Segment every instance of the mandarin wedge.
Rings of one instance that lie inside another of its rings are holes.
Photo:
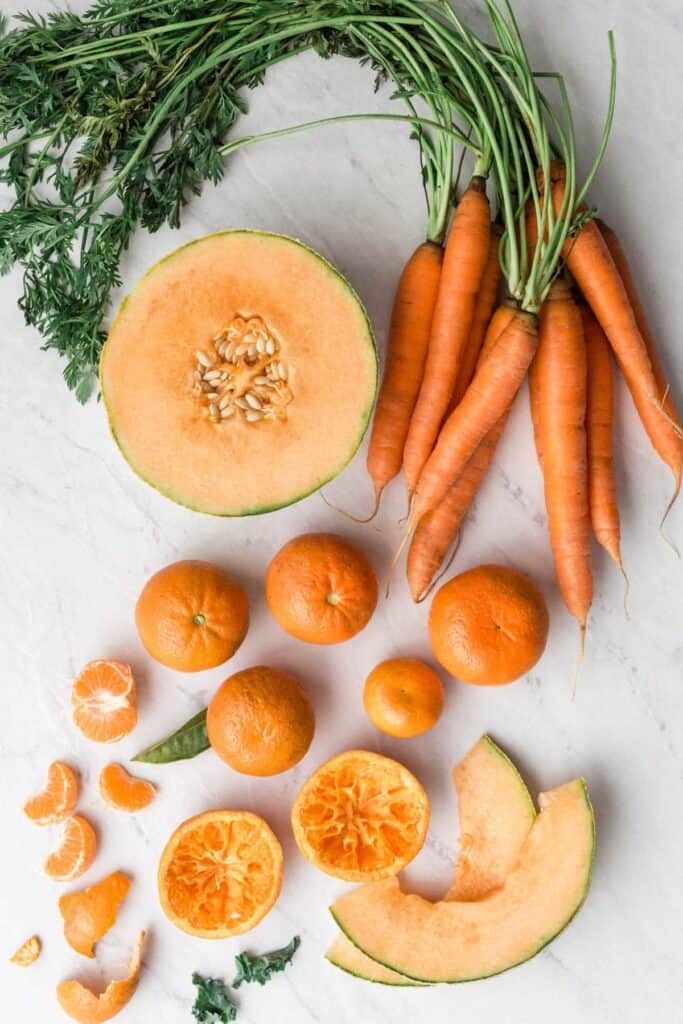
[[[136,684],[129,666],[116,660],[96,660],[88,663],[74,681],[72,689],[72,707],[74,723],[87,738],[99,742],[116,742],[129,733],[134,727],[137,721],[136,696]]]
[[[158,874],[159,899],[164,913],[178,928],[196,937],[216,939],[240,935],[255,927],[275,904],[281,889],[283,856],[279,841],[263,819],[249,811],[215,810],[200,814],[182,823],[171,836],[161,856]]]
[[[37,935],[33,935],[20,945],[10,959],[10,962],[17,966],[23,967],[27,967],[34,963],[40,956],[42,947],[41,940]]]
[[[142,931],[139,935],[129,962],[127,976],[123,979],[111,981],[106,988],[99,996],[77,980],[62,981],[57,987],[57,998],[64,1012],[78,1024],[102,1024],[118,1014],[127,1004],[135,992],[139,981],[142,951],[146,933]]]
[[[100,795],[107,805],[118,811],[128,813],[134,813],[143,809],[149,805],[156,795],[156,787],[150,782],[133,776],[120,764],[112,763],[105,766],[102,770],[99,777],[99,787]]]
[[[44,825],[59,823],[66,819],[73,811],[77,803],[79,792],[79,783],[77,774],[67,763],[56,761],[49,766],[47,784],[45,789],[31,797],[24,805],[23,810],[27,817],[35,824]]]
[[[115,922],[118,910],[130,887],[130,879],[121,872],[114,872],[99,882],[83,890],[63,895],[58,902],[59,910],[64,922],[64,935],[69,945],[77,952],[89,958],[94,958],[93,947],[109,930]]]
[[[414,858],[421,848],[426,837],[430,814],[428,797],[419,781],[400,763],[378,754],[360,750],[351,750],[338,755],[318,768],[304,784],[293,804],[291,820],[295,839],[304,857],[321,870],[336,877],[355,882],[378,880],[396,874]]]
[[[87,819],[81,815],[73,815],[64,822],[62,835],[57,846],[44,862],[43,871],[55,881],[71,881],[83,874],[93,862],[97,849],[97,841],[95,831]]]

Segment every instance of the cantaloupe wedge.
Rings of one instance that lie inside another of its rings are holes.
[[[197,510],[218,515],[239,516],[269,511],[299,500],[339,473],[357,450],[369,421],[377,384],[377,356],[369,320],[353,288],[326,260],[296,240],[267,232],[235,230],[209,235],[176,250],[149,270],[119,308],[100,361],[101,388],[113,436],[128,462],[138,475],[171,499]]]
[[[433,983],[475,980],[500,973],[534,956],[568,924],[583,903],[589,887],[595,842],[594,818],[585,783],[579,778],[539,797],[541,811],[531,829],[516,864],[502,887],[477,902],[445,901],[433,903],[417,895],[403,894],[395,877],[358,888],[336,902],[330,909],[340,928],[355,945],[374,960],[417,981]]]
[[[515,765],[488,735],[484,735],[453,770],[452,777],[457,794],[460,825],[460,847],[453,883],[444,899],[449,900],[478,900],[502,885],[516,860],[535,818],[534,803]],[[332,964],[359,978],[387,985],[414,985],[419,983],[374,961],[355,946],[344,934],[340,932],[327,951],[326,957]]]

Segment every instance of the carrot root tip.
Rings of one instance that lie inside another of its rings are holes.
[[[579,651],[573,675],[572,683],[571,700],[575,702],[577,691],[578,677],[584,659],[585,649],[586,626],[588,625],[585,620],[579,623],[580,627],[580,640]]]
[[[320,493],[321,498],[328,507],[354,522],[358,524],[366,524],[374,520],[378,513],[382,492],[382,488],[376,492],[375,499],[375,504],[372,513],[367,517],[358,517],[347,511],[337,506],[328,499],[322,491]]]
[[[390,564],[388,572],[385,590],[385,598],[389,598],[394,573],[399,560],[416,524],[414,515],[412,515],[406,526],[403,536]]]
[[[676,556],[680,559],[680,552],[676,544],[669,536],[664,528],[667,519],[672,509],[678,498],[681,488],[681,479],[677,478],[674,492],[664,512],[659,528],[660,535],[664,541],[672,550]]]

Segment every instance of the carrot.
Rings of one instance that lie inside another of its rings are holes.
[[[637,408],[646,404],[652,407],[652,414],[648,419],[649,427],[644,423],[657,450],[664,445],[663,437],[672,431],[679,437],[683,437],[683,430],[669,415],[664,406],[648,351],[635,316],[626,288],[599,227],[593,220],[588,220],[575,235],[568,237],[563,250],[563,256],[568,268],[607,336]],[[552,195],[555,208],[559,211],[564,191],[563,167],[553,169]]]
[[[400,472],[406,435],[421,383],[443,259],[443,247],[433,242],[425,242],[417,248],[408,261],[401,275],[394,303],[387,345],[386,365],[375,412],[367,459],[367,468],[373,482],[376,514],[384,488]]]
[[[581,310],[587,358],[587,380],[586,423],[589,509],[593,532],[597,540],[609,554],[623,574],[624,571],[620,549],[620,524],[616,496],[613,457],[613,377],[609,346],[603,331],[588,306],[582,305]]]
[[[585,420],[587,364],[581,313],[566,282],[558,278],[552,286],[540,313],[538,349],[529,374],[530,403],[536,446],[543,474],[550,539],[559,586],[569,612],[579,621],[583,641],[593,590],[590,548],[590,528]]]
[[[489,253],[490,223],[490,209],[485,189],[485,178],[474,176],[458,204],[447,241],[423,378],[408,432],[404,452],[404,471],[409,493],[414,491],[421,471],[432,450],[455,386],[463,354],[471,329],[477,296]]]
[[[670,419],[680,428],[680,420],[658,357],[654,339],[649,327],[645,313],[626,255],[618,237],[610,227],[599,220],[598,225],[624,286],[651,363],[658,394]],[[675,490],[664,516],[664,520],[680,492],[683,473],[683,439],[669,423],[661,417],[657,409],[638,388],[632,394],[640,418],[657,452],[674,474]]]
[[[451,486],[439,504],[420,518],[412,538],[407,559],[407,578],[414,601],[421,602],[428,594],[435,575],[455,540],[467,513],[485,476],[508,418],[506,412],[486,436],[467,463],[461,475]],[[480,357],[480,361],[487,357],[500,334],[514,314],[514,307],[505,304],[498,307],[490,322]]]
[[[509,322],[496,341],[490,358],[480,361],[472,381],[460,403],[444,423],[436,445],[425,465],[418,481],[411,524],[415,524],[423,514],[435,507],[444,497],[450,486],[462,473],[468,460],[500,419],[510,408],[533,358],[538,340],[537,317],[533,314],[515,307]]]
[[[491,226],[488,258],[481,281],[469,336],[464,349],[456,383],[450,404],[449,411],[457,406],[471,381],[494,310],[502,276],[498,252],[503,226],[494,222]]]

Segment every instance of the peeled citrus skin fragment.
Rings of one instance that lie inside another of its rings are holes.
[[[31,797],[25,802],[23,810],[27,817],[36,824],[41,825],[55,824],[64,820],[71,814],[75,807],[79,796],[79,783],[77,773],[67,764],[60,761],[55,761],[48,767],[48,779],[45,789]]]
[[[107,805],[120,812],[133,813],[143,809],[149,805],[156,795],[156,787],[151,783],[133,776],[121,765],[113,763],[103,767],[99,777],[99,786],[100,794]]]
[[[10,962],[21,967],[27,967],[34,963],[39,957],[41,952],[42,946],[40,938],[36,935],[33,935],[20,945],[10,959]]]
[[[94,958],[93,947],[109,930],[115,922],[118,910],[130,887],[130,879],[121,872],[114,872],[100,882],[86,889],[64,895],[59,900],[59,910],[64,922],[64,935],[70,946],[77,952],[89,958]]]
[[[71,881],[83,874],[91,865],[97,851],[97,839],[93,827],[83,815],[74,815],[65,820],[62,836],[57,846],[45,861],[43,871],[52,879],[58,881]]]
[[[64,1012],[79,1024],[102,1024],[118,1014],[130,1000],[138,985],[141,966],[142,950],[145,938],[145,932],[141,930],[128,965],[128,973],[125,978],[111,981],[105,990],[98,996],[81,983],[75,980],[62,981],[57,987],[57,998]]]
[[[137,721],[136,686],[130,667],[122,662],[111,660],[96,660],[88,663],[74,681],[72,689],[72,707],[74,723],[87,738],[97,742],[115,742],[121,739],[133,729]]]
[[[302,854],[321,870],[336,877],[355,882],[377,880],[396,874],[417,855],[425,840],[429,821],[429,801],[421,784],[403,765],[389,758],[368,751],[352,750],[339,755],[322,765],[305,783],[293,804],[291,818],[294,835]]]
[[[270,910],[279,896],[282,878],[282,849],[277,838],[263,819],[248,811],[214,810],[195,816],[182,823],[170,838],[161,856],[158,874],[159,899],[164,912],[177,927],[191,935],[203,938],[221,938],[239,935],[251,930]]]

